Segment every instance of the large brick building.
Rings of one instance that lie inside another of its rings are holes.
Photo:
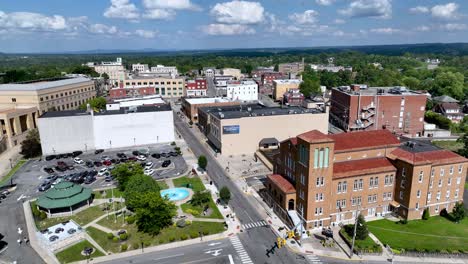
[[[305,220],[307,229],[354,221],[357,211],[369,218],[373,218],[391,213],[395,213],[406,219],[420,219],[425,208],[429,208],[431,215],[439,214],[442,209],[452,210],[455,203],[463,200],[463,191],[467,170],[468,160],[450,151],[437,148],[429,143],[410,141],[406,138],[399,139],[388,130],[364,131],[329,135],[313,130],[281,142],[280,147],[280,154],[276,157],[274,170],[275,174],[268,177],[267,191],[276,203],[285,210],[296,210]]]
[[[353,85],[350,87],[346,86],[332,89],[330,116],[331,122],[346,131],[387,129],[398,134],[413,136],[418,136],[422,135],[424,127],[423,123],[427,96],[424,94],[408,90],[404,87],[368,87],[364,85]]]

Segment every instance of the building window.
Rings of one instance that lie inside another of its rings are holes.
[[[442,185],[442,179],[439,179],[438,186],[439,187],[443,186]]]
[[[314,196],[316,196],[315,200],[318,202],[319,201],[324,201],[324,197],[323,193],[316,193],[316,195]]]
[[[420,198],[421,192],[420,190],[417,190],[417,198]]]
[[[441,168],[440,171],[440,176],[444,176],[444,168]]]
[[[460,185],[461,181],[461,177],[457,177],[456,184],[459,185]]]
[[[458,198],[459,193],[459,189],[456,189],[455,191],[454,198]]]
[[[329,148],[327,148],[329,147],[325,148],[325,155],[324,159],[325,157],[324,163],[324,167],[327,168],[328,168],[329,164]]]
[[[338,182],[337,191],[337,193],[341,193],[342,191],[342,183],[340,182]]]
[[[418,180],[420,184],[421,182],[422,184],[423,178],[423,171],[420,171]]]
[[[429,188],[432,188],[433,186],[433,180],[431,178]]]
[[[454,166],[452,166],[454,165],[450,166],[449,172],[451,176],[452,175],[454,171]]]
[[[372,177],[370,178],[369,187],[370,189],[373,188],[374,182],[374,178]]]
[[[16,98],[11,98],[11,100],[14,104],[16,102]]]
[[[463,165],[459,165],[458,168],[458,172],[461,173],[462,173],[463,169]]]
[[[379,177],[375,177],[374,180],[374,188],[378,188],[379,183],[378,178]]]
[[[357,191],[358,189],[358,180],[354,180],[354,182],[353,191]]]
[[[403,195],[404,195],[403,191],[400,191],[399,194],[399,198],[402,199],[403,199]]]
[[[305,177],[301,172],[300,178],[302,186],[303,185],[305,185]]]
[[[402,177],[406,177],[406,170],[404,166],[402,169]]]
[[[435,208],[435,212],[438,213],[439,211],[439,205],[436,205]]]
[[[416,202],[415,209],[418,210],[419,210],[419,204],[420,203]]]
[[[400,188],[405,188],[405,186],[406,180],[402,179],[401,182]]]
[[[434,177],[435,173],[435,169],[433,167],[431,170],[431,177]]]
[[[307,148],[303,145],[300,145],[299,148],[299,160],[303,165],[307,164],[308,158]]]
[[[453,179],[449,178],[447,180],[447,185],[451,185],[451,180]]]
[[[430,202],[432,194],[430,193],[432,192],[428,192],[427,197],[427,202]]]
[[[323,168],[324,166],[324,149],[320,149],[319,158],[319,168]]]
[[[347,182],[345,181],[343,182],[342,183],[342,192],[345,193],[347,192]]]
[[[359,190],[362,190],[363,188],[363,179],[359,179]]]
[[[439,201],[441,197],[441,193],[442,192],[438,191],[436,196],[436,200]]]
[[[299,197],[302,199],[304,199],[304,192],[301,188],[299,191]]]

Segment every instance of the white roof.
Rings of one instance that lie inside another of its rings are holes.
[[[91,79],[83,77],[79,77],[77,78],[72,78],[53,81],[42,81],[32,83],[16,84],[1,84],[0,87],[0,91],[10,90],[19,91],[33,91],[45,89],[53,88],[61,86],[74,84],[91,81]]]
[[[275,79],[277,80],[273,80],[273,82],[281,84],[300,84],[301,82],[301,80],[297,79]]]
[[[224,102],[228,102],[231,101],[224,98],[186,98],[185,100],[191,104],[202,104],[217,103]]]

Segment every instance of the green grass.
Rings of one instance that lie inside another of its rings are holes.
[[[165,181],[163,180],[161,181],[157,181],[158,187],[159,185],[160,190],[168,189],[169,187]]]
[[[114,197],[114,198],[118,198],[123,197],[124,193],[117,188],[113,188],[113,192],[112,191],[112,189],[103,190],[99,191],[95,191],[93,192],[95,200],[96,199],[107,199],[112,198],[112,193],[113,193]]]
[[[364,250],[370,252],[375,252],[373,253],[381,252],[381,247],[376,243],[368,236],[366,239],[362,240],[355,240],[355,249],[358,251]],[[347,239],[351,245],[352,242],[352,237],[351,237],[345,232],[344,228],[340,230],[340,233]]]
[[[468,252],[468,217],[457,224],[439,216],[435,216],[427,220],[414,220],[410,221],[405,225],[386,220],[381,220],[368,222],[368,228],[382,243],[387,244],[394,249],[401,250],[401,249],[413,251],[446,251],[451,252],[456,250]]]
[[[108,228],[112,230],[118,231],[120,229],[125,229],[125,226],[122,224],[124,223],[123,219],[124,215],[122,214],[118,214],[117,216],[114,214],[112,214],[107,217],[104,218],[97,222],[97,224]],[[117,222],[116,220],[117,218]]]
[[[187,176],[183,176],[185,177],[178,178],[173,180],[174,186],[177,187],[187,187],[187,183],[188,185],[190,183],[194,192],[198,191],[202,191],[205,190],[205,187],[199,177],[188,178]]]
[[[212,199],[210,199],[209,206],[213,211],[212,211],[211,215],[207,216],[203,216],[202,214],[203,210],[203,207],[199,206],[194,206],[189,203],[185,203],[181,205],[181,209],[182,209],[184,213],[191,213],[187,210],[190,210],[192,215],[195,217],[204,218],[208,218],[223,219],[223,217]]]
[[[457,151],[463,148],[464,146],[465,145],[461,142],[455,141],[432,141],[433,144],[441,148],[446,149],[452,151]]]
[[[89,236],[94,239],[100,246],[108,252],[119,252],[120,248],[120,244],[118,243],[113,242],[112,240],[107,238],[107,233],[91,226],[85,229]]]
[[[224,231],[224,223],[210,222],[199,222],[195,221],[188,225],[182,228],[176,227],[174,225],[163,229],[158,235],[154,236],[140,232],[138,232],[136,224],[126,225],[122,225],[122,220],[116,224],[113,224],[114,230],[123,229],[127,230],[129,236],[128,240],[124,242],[117,242],[107,239],[105,232],[98,230],[97,231],[89,227],[87,231],[104,249],[115,253],[120,252],[120,245],[124,243],[130,246],[128,250],[132,250],[131,246],[135,244],[141,245],[142,241],[146,247],[168,243],[170,242],[183,240],[182,239],[184,235],[186,239],[191,239],[191,235],[197,238],[199,232],[205,233],[205,237],[207,235],[219,233]]]
[[[9,173],[4,176],[0,181],[0,186],[2,186],[8,181],[9,181],[12,176],[28,161],[26,160],[22,160],[24,159],[20,160],[16,163],[16,164],[9,172]]]
[[[86,260],[87,258],[86,256],[81,254],[81,253],[85,247],[92,247],[94,248],[90,242],[86,240],[83,241],[78,243],[64,250],[57,253],[56,256],[60,263],[69,263],[82,260]],[[90,258],[101,257],[99,256],[104,256],[104,254],[98,250],[96,248],[95,251],[91,254]]]
[[[468,182],[465,182],[465,186],[464,184],[465,188],[466,189],[468,190]]]

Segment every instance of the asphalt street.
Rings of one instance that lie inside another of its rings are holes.
[[[231,192],[230,206],[235,212],[237,217],[240,221],[239,225],[253,223],[264,220],[257,211],[257,210],[244,196],[234,183],[230,180],[225,172],[213,156],[210,151],[205,148],[193,134],[187,124],[181,120],[176,116],[175,124],[177,129],[193,152],[195,156],[206,155],[208,162],[207,171],[213,181],[218,187],[227,186]],[[258,227],[249,229],[239,235],[240,240],[244,246],[248,254],[254,263],[307,263],[306,259],[294,253],[290,252],[285,248],[275,250],[274,254],[266,254],[275,245],[276,237],[274,232],[268,227]]]
[[[214,83],[214,78],[212,77],[207,77],[207,95],[209,97],[215,97],[217,94],[216,87]]]

